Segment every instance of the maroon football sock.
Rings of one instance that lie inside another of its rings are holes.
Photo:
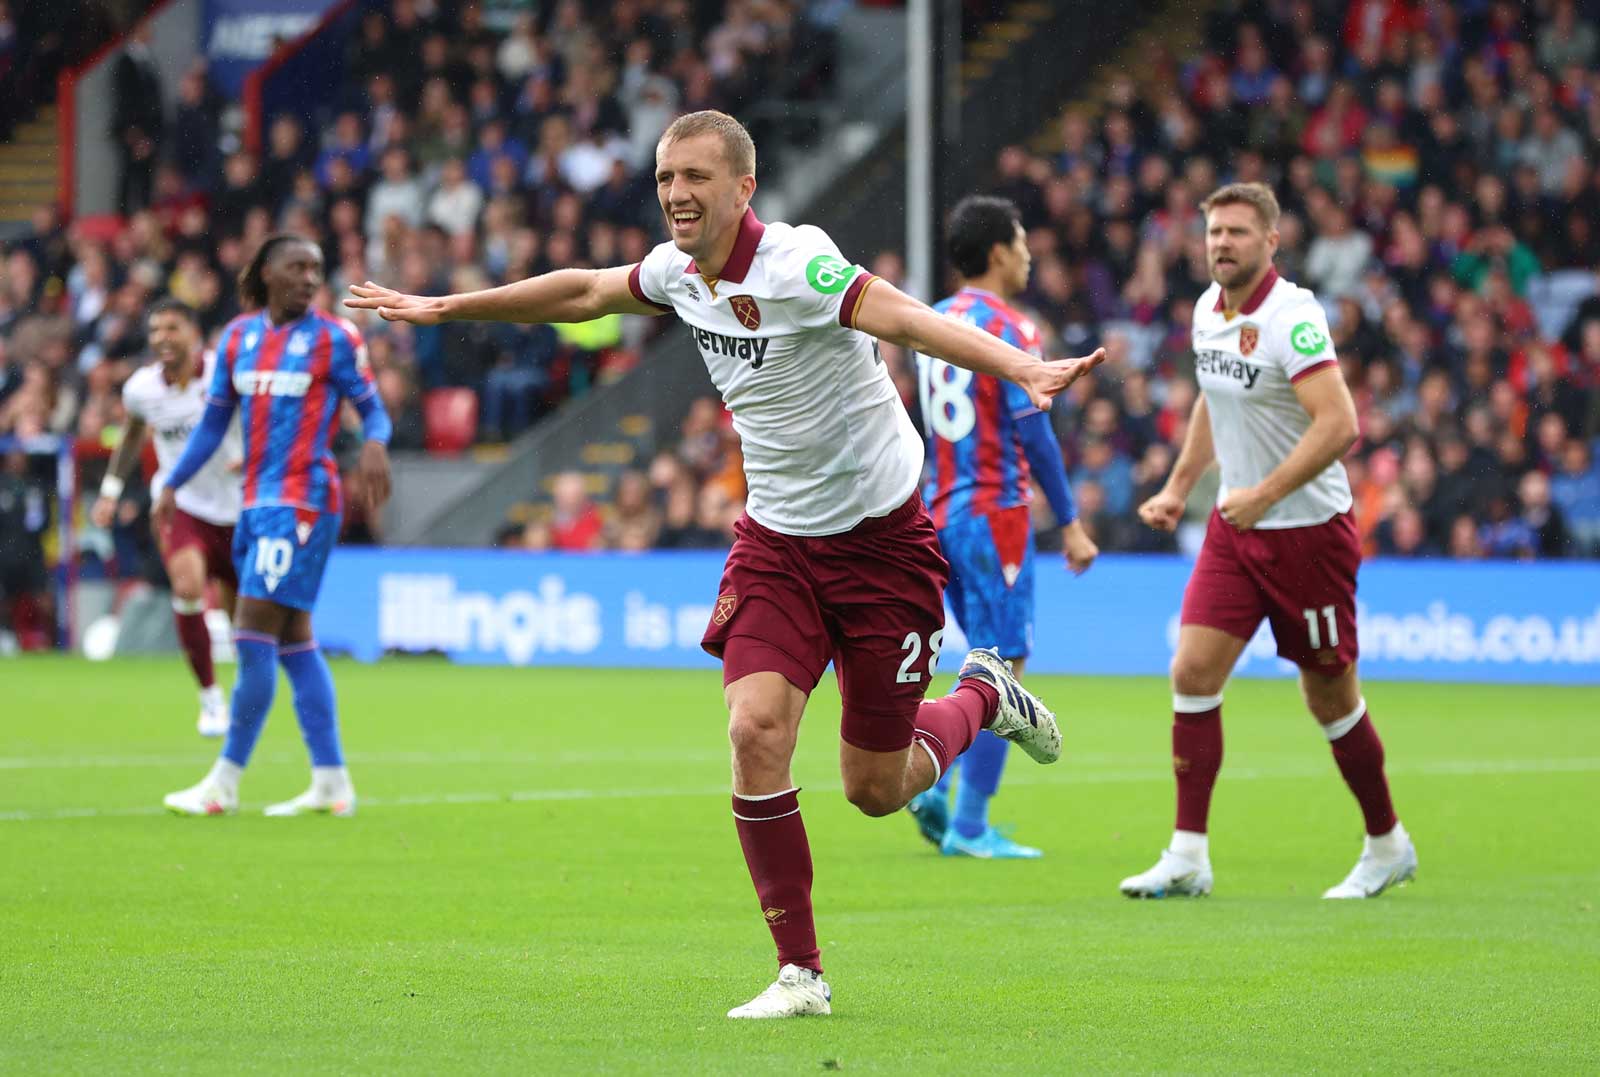
[[[1375,836],[1386,834],[1394,828],[1397,822],[1384,769],[1385,757],[1382,743],[1368,714],[1364,712],[1357,724],[1331,742],[1334,758],[1346,783],[1358,801],[1364,816],[1367,834]]]
[[[1172,740],[1173,768],[1176,782],[1177,800],[1175,829],[1206,834],[1210,801],[1223,756],[1223,740],[1220,697],[1215,697],[1215,705],[1205,709],[1189,711],[1177,709],[1197,697],[1175,700]]]
[[[969,678],[959,682],[948,696],[920,704],[915,721],[915,736],[937,759],[940,774],[945,773],[952,762],[970,747],[979,732],[994,716],[999,706],[999,692],[993,685],[975,678]]]
[[[779,965],[792,964],[821,972],[811,899],[813,870],[808,841],[798,805],[798,788],[764,798],[733,795],[732,808],[743,853],[766,921],[777,948]]]
[[[174,600],[174,617],[179,639],[188,661],[201,688],[209,688],[216,684],[212,658],[212,642],[209,630],[206,624],[203,603],[196,603],[198,610],[179,609],[179,601]]]

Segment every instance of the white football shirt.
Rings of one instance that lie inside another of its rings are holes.
[[[206,387],[211,383],[215,354],[208,351],[204,355],[203,370],[182,386],[167,383],[159,361],[138,368],[125,382],[122,394],[125,410],[151,427],[159,468],[152,482],[152,494],[159,493],[204,412]],[[190,482],[178,490],[175,502],[185,513],[212,524],[232,527],[239,517],[242,495],[239,465],[244,458],[238,417],[235,413],[222,445]]]
[[[1292,387],[1301,379],[1330,367],[1339,376],[1325,313],[1312,292],[1279,277],[1272,268],[1255,292],[1238,312],[1225,312],[1221,287],[1214,282],[1196,302],[1192,328],[1197,380],[1207,402],[1216,456],[1222,473],[1218,504],[1230,490],[1257,485],[1289,455],[1311,424]],[[1343,464],[1335,460],[1316,477],[1274,505],[1256,526],[1267,530],[1318,525],[1352,508],[1352,497]]]
[[[630,288],[637,299],[677,313],[696,344],[740,435],[749,492],[745,511],[757,522],[784,535],[815,536],[845,533],[866,518],[888,514],[913,496],[922,472],[923,445],[878,354],[876,341],[852,327],[861,299],[874,277],[862,267],[847,262],[827,235],[815,226],[765,225],[747,210],[731,255],[719,279],[703,279],[690,257],[669,242],[659,245],[631,271]]]

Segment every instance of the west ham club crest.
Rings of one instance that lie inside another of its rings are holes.
[[[737,295],[729,297],[729,302],[732,313],[745,328],[752,331],[758,329],[761,323],[761,312],[753,297],[746,295]]]
[[[1259,331],[1257,327],[1250,324],[1242,325],[1239,331],[1239,348],[1241,355],[1247,357],[1251,355],[1257,346],[1259,338]]]

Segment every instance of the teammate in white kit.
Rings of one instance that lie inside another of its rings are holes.
[[[1279,655],[1299,665],[1302,693],[1364,815],[1367,837],[1358,864],[1325,898],[1367,898],[1414,877],[1416,851],[1393,809],[1384,769],[1384,750],[1367,712],[1357,675],[1356,577],[1361,557],[1346,474],[1339,460],[1358,437],[1356,411],[1336,361],[1324,313],[1311,292],[1280,278],[1273,266],[1279,209],[1271,189],[1255,182],[1224,186],[1206,199],[1207,251],[1213,283],[1195,305],[1192,333],[1199,389],[1184,445],[1163,490],[1139,507],[1141,518],[1155,529],[1173,530],[1196,481],[1215,459],[1222,469],[1220,496],[1183,600],[1179,641],[1172,667],[1174,721],[1172,737],[1178,812],[1173,839],[1154,867],[1121,882],[1129,897],[1202,896],[1213,888],[1206,827],[1211,793],[1222,760],[1221,692],[1241,652],[1264,618],[1270,620]]]
[[[984,727],[1013,740],[1041,763],[1059,758],[1061,738],[1052,714],[1019,685],[997,653],[971,651],[950,696],[923,702],[941,643],[946,565],[918,491],[924,449],[877,354],[875,337],[1018,383],[1040,409],[1104,356],[1046,363],[971,325],[945,318],[846,260],[816,227],[761,223],[748,206],[755,187],[755,146],[736,119],[710,111],[685,115],[666,130],[657,148],[656,189],[672,237],[633,267],[557,271],[495,289],[447,297],[406,296],[373,284],[354,287],[349,305],[420,325],[449,320],[582,321],[610,313],[676,313],[691,333],[740,433],[749,494],[702,646],[722,659],[733,756],[733,815],[750,874],[779,954],[779,980],[730,1017],[784,1017],[831,1012],[811,909],[812,865],[790,763],[804,704],[831,660],[843,695],[841,769],[846,796],[867,815],[889,816],[930,785]]]
[[[219,607],[231,617],[237,582],[231,554],[233,528],[240,514],[241,494],[239,468],[243,452],[237,419],[230,429],[224,447],[176,496],[179,509],[171,525],[156,534],[172,590],[172,602],[179,639],[200,689],[199,731],[203,736],[220,737],[227,732],[230,718],[228,702],[215,678],[209,631],[205,622],[207,579],[216,581]],[[158,494],[205,408],[204,395],[215,357],[203,351],[200,328],[193,310],[175,299],[155,302],[147,316],[148,343],[155,360],[132,373],[122,389],[128,425],[114,451],[91,516],[96,526],[109,527],[114,521],[126,480],[137,465],[147,431],[154,432],[158,469],[151,486],[152,497]]]

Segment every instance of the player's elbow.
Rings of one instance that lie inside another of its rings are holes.
[[[1360,433],[1357,418],[1353,410],[1342,412],[1333,421],[1332,437],[1338,449],[1338,456],[1342,457],[1351,450],[1359,439]]]

